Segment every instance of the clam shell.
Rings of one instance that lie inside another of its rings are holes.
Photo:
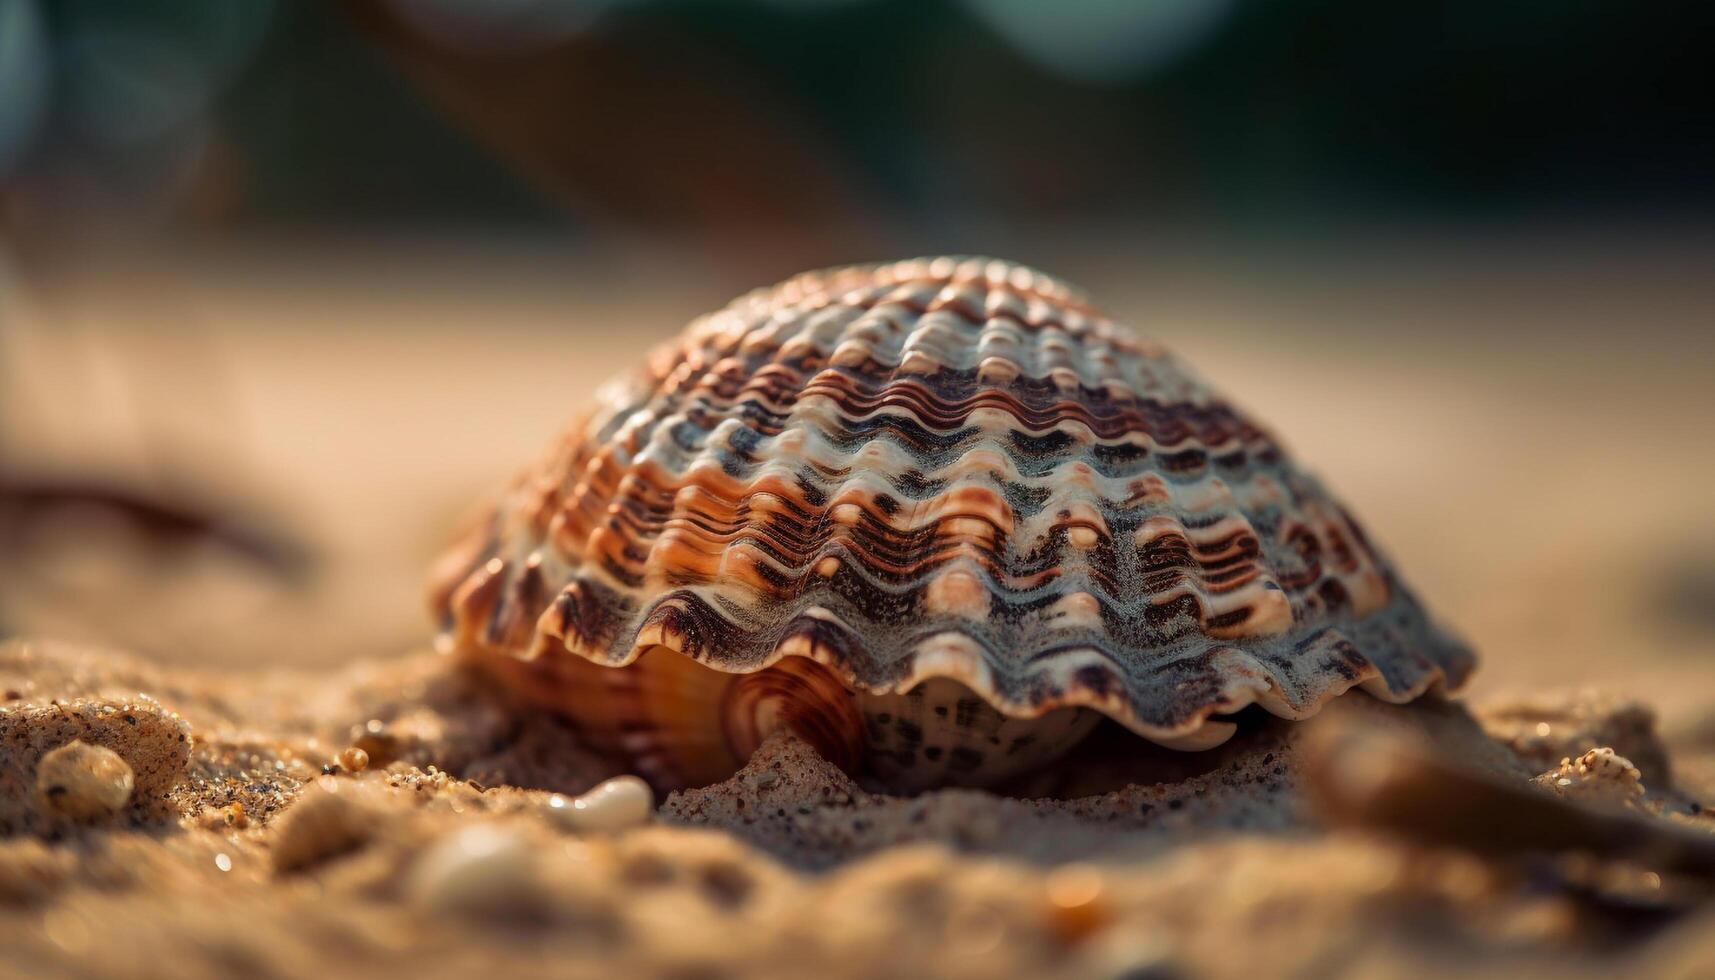
[[[724,673],[756,672],[789,655],[813,657],[861,692],[902,693],[933,677],[960,681],[1007,716],[1034,717],[1065,706],[1089,706],[1166,745],[1203,748],[1231,729],[1218,718],[1255,702],[1277,715],[1301,719],[1353,685],[1400,703],[1434,687],[1459,688],[1474,666],[1471,652],[1437,627],[1351,516],[1271,435],[1159,346],[1125,331],[1068,285],[1025,267],[996,260],[936,258],[806,273],[696,320],[634,377],[600,391],[599,406],[518,479],[435,569],[431,601],[454,648],[542,663],[570,656],[617,667],[660,645]]]

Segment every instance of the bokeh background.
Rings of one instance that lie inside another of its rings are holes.
[[[1711,518],[1715,408],[1715,7],[1703,3],[1531,0],[1390,4],[1359,0],[584,0],[0,0],[0,630],[115,644],[170,662],[224,669],[321,668],[423,648],[422,571],[462,511],[543,445],[600,381],[732,294],[812,266],[940,252],[1001,254],[1080,282],[1121,319],[1164,340],[1264,418],[1351,503],[1431,603],[1485,654],[1475,694],[1589,684],[1657,703],[1669,725],[1715,741],[1715,523]]]

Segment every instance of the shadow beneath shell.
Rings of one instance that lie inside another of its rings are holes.
[[[928,843],[1046,863],[1101,857],[1138,857],[1228,834],[1308,834],[1319,826],[1306,801],[1305,735],[1320,722],[1292,722],[1248,711],[1236,717],[1242,731],[1225,746],[1197,754],[1159,748],[1117,727],[1102,729],[1049,769],[993,790],[941,789],[906,797],[874,791],[820,758],[811,747],[785,732],[769,738],[738,774],[719,784],[669,794],[659,813],[664,822],[723,829],[794,866],[824,869],[898,843]],[[1520,778],[1526,775],[1506,749],[1486,736],[1461,706],[1432,698],[1399,707],[1356,694],[1337,699],[1323,710],[1323,718],[1347,718],[1428,738],[1479,770]]]

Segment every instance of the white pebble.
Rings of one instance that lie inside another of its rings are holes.
[[[132,769],[118,754],[107,748],[74,740],[43,755],[37,765],[37,789],[42,806],[49,812],[78,820],[112,817],[127,804],[133,791],[135,779]]]
[[[541,905],[542,891],[535,875],[535,857],[526,841],[518,833],[489,824],[476,824],[447,835],[435,842],[413,865],[406,883],[408,898],[419,907],[438,912],[502,918],[532,912]]]
[[[653,796],[649,785],[639,777],[627,775],[607,780],[580,796],[570,799],[557,795],[551,798],[547,807],[548,816],[562,829],[581,833],[617,831],[648,822],[653,817]]]

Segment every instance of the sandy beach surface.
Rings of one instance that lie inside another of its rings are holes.
[[[730,781],[668,796],[653,814],[575,819],[571,802],[613,771],[571,744],[561,721],[505,704],[451,661],[431,653],[326,673],[235,676],[155,667],[123,655],[19,641],[0,648],[0,785],[0,928],[8,975],[146,977],[450,975],[877,976],[1610,975],[1699,976],[1715,961],[1708,875],[1658,874],[1649,854],[1618,862],[1550,851],[1489,856],[1384,826],[1349,825],[1310,784],[1342,766],[1306,743],[1338,723],[1367,740],[1426,735],[1446,758],[1548,801],[1582,792],[1583,807],[1715,842],[1715,822],[1696,802],[1714,767],[1700,758],[1677,783],[1659,767],[1674,756],[1636,706],[1555,697],[1470,715],[1450,704],[1394,708],[1354,694],[1307,726],[1258,726],[1205,774],[1066,798],[1009,799],[977,791],[942,791],[904,800],[867,791],[788,736],[776,736]],[[115,752],[135,774],[135,788],[118,811],[66,817],[44,793],[41,759],[72,739]],[[1543,759],[1579,757],[1592,742],[1615,743],[1623,762],[1553,765],[1543,787],[1528,782]],[[1422,820],[1435,825],[1433,801],[1415,800]],[[1497,808],[1496,823],[1532,817]]]

